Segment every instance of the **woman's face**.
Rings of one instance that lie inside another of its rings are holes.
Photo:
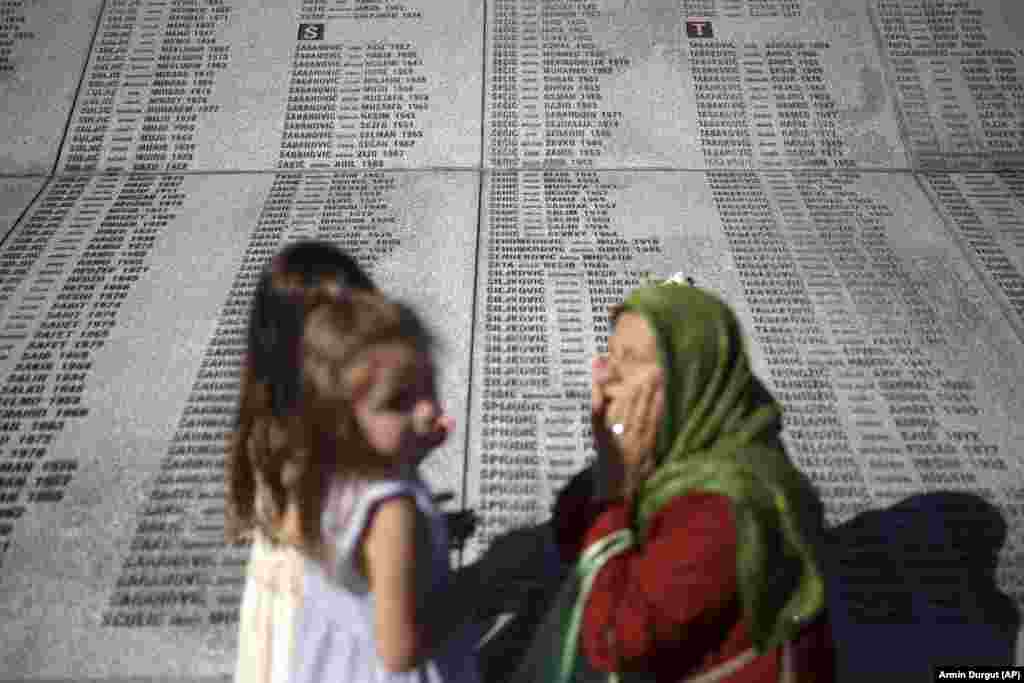
[[[406,344],[381,344],[368,350],[360,368],[362,377],[354,393],[353,405],[356,418],[370,446],[380,455],[391,460],[396,464],[418,464],[432,448],[439,445],[435,424],[441,412],[436,393],[434,370],[429,355]]]
[[[613,333],[609,339],[609,383],[622,382],[629,382],[645,372],[657,367],[658,360],[656,339],[647,322],[641,315],[626,311],[618,317]]]
[[[608,374],[605,392],[612,394],[616,398],[606,399],[606,421],[612,423],[631,415],[643,415],[645,420],[650,420],[655,435],[663,417],[663,402],[652,399],[649,405],[641,407],[627,405],[631,401],[638,401],[640,396],[649,395],[643,393],[643,384],[652,382],[652,378],[660,375],[656,337],[644,317],[632,312],[624,312],[617,319],[614,331],[609,340]],[[663,391],[661,383],[657,391]],[[610,429],[613,424],[606,424]]]

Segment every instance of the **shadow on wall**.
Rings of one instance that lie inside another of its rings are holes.
[[[491,544],[480,559],[456,572],[455,588],[459,595],[460,603],[470,605],[482,619],[478,652],[481,680],[485,683],[496,683],[507,680],[517,669],[539,626],[547,615],[568,571],[558,558],[549,524],[543,524],[518,528],[499,535]]]
[[[999,590],[995,582],[995,568],[1008,528],[998,509],[978,496],[960,492],[938,492],[912,496],[889,508],[870,511],[828,531],[824,561],[833,631],[837,646],[838,682],[861,681],[864,674],[914,674],[913,680],[931,680],[934,665],[1013,665],[1020,618],[1013,601]]]
[[[913,496],[887,509],[869,511],[828,530],[822,555],[828,594],[828,604],[837,651],[837,682],[842,683],[862,682],[866,673],[874,680],[890,680],[893,673],[901,680],[932,680],[934,665],[1013,665],[1020,618],[1013,601],[998,589],[994,578],[998,555],[1008,528],[998,509],[976,495],[958,492],[939,492]],[[557,594],[564,570],[542,546],[552,543],[548,524],[512,531],[498,538],[475,569],[488,565],[479,599],[500,601],[507,620],[478,648],[483,682],[498,683],[509,680]]]

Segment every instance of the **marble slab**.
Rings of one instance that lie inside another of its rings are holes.
[[[1024,170],[1007,170],[1000,173],[921,174],[921,181],[946,219],[964,254],[970,258],[987,282],[993,301],[1000,303],[1024,340]]]
[[[264,3],[251,0],[228,0],[194,6],[146,0],[138,3],[107,6],[100,21],[96,44],[83,79],[83,92],[72,115],[72,130],[60,157],[60,171],[187,171],[468,167],[479,163],[482,8],[471,0],[439,4],[420,0],[370,4],[341,1],[318,3]]]
[[[1024,444],[1023,345],[1006,311],[994,302],[985,284],[912,174],[849,172],[634,172],[520,171],[488,174],[484,191],[476,316],[468,471],[468,504],[481,512],[482,522],[470,558],[509,528],[545,521],[558,489],[594,456],[588,444],[589,358],[607,347],[607,308],[647,279],[681,272],[721,295],[734,306],[748,334],[755,369],[786,409],[784,439],[794,461],[820,489],[830,526],[840,526],[870,511],[885,510],[914,495],[965,492],[996,506],[1011,531],[1000,551],[999,586],[1019,607],[1024,601],[1024,568],[1019,557],[1024,538],[1019,520],[1024,470],[1017,456]],[[883,590],[878,583],[858,590]]]
[[[0,0],[0,235],[0,621],[0,681],[229,681],[245,551],[220,543],[219,445],[227,428],[251,278],[280,245],[306,236],[332,240],[357,255],[384,290],[413,302],[440,336],[441,395],[459,427],[424,469],[430,484],[482,518],[460,562],[505,561],[484,595],[459,595],[466,604],[507,594],[515,618],[541,605],[514,605],[520,582],[550,579],[553,557],[544,535],[555,493],[593,457],[588,435],[589,358],[607,344],[607,308],[647,278],[683,272],[733,303],[748,333],[754,367],[786,408],[785,442],[793,459],[821,489],[832,530],[826,560],[843,683],[897,660],[908,675],[940,657],[1024,662],[1024,467],[1024,77],[1024,4],[1017,0],[476,0],[114,1]],[[484,669],[507,673],[510,641],[530,635],[498,624],[481,646]]]
[[[327,239],[355,253],[383,289],[405,299],[421,311],[440,336],[440,392],[459,425],[452,439],[424,468],[433,489],[454,493],[453,507],[461,507],[468,382],[469,341],[477,192],[475,173],[323,173],[150,176],[64,176],[55,181],[3,249],[0,258],[28,248],[28,273],[6,298],[2,314],[0,444],[3,449],[0,612],[7,634],[1,646],[5,679],[122,679],[137,676],[191,679],[232,673],[245,549],[223,544],[222,442],[231,424],[252,279],[279,245],[304,237]],[[58,226],[46,232],[51,210],[66,206]]]
[[[99,0],[58,0],[43,2],[20,0],[3,0],[0,4],[0,101],[4,102],[5,115],[0,122],[0,172],[14,174],[40,174],[52,172],[89,53],[99,12],[103,3]]]
[[[871,0],[871,15],[879,36],[887,78],[894,92],[903,134],[914,168],[960,170],[1019,167],[1024,163],[1024,31],[1024,7],[1015,0],[971,0],[967,2],[934,3],[923,0]]]
[[[680,0],[604,0],[588,3],[497,0],[488,4],[485,165],[489,168],[710,168],[906,168],[908,164],[866,4],[811,0],[747,3]]]
[[[28,208],[39,190],[47,180],[41,177],[16,177],[14,178],[0,178],[0,233],[6,236],[8,231]]]

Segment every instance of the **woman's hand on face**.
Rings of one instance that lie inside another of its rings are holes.
[[[597,356],[592,362],[591,426],[597,458],[594,468],[595,496],[599,501],[622,497],[625,478],[622,460],[612,434],[606,424],[607,397],[605,392],[609,379],[609,366],[607,356]]]
[[[609,403],[604,415],[604,428],[613,433],[612,439],[625,470],[631,470],[639,465],[645,457],[655,450],[664,397],[662,372],[659,365],[651,364],[637,368],[621,381],[612,383],[603,388]],[[616,425],[620,425],[621,432],[615,433]]]
[[[604,425],[604,414],[606,406],[605,388],[609,380],[608,360],[607,356],[598,356],[592,360],[592,377],[591,410],[593,433],[595,441],[595,447],[599,454],[610,444],[610,433]]]

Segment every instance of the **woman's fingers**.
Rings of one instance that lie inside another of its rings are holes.
[[[622,431],[618,436],[618,441],[622,446],[626,458],[630,463],[654,447],[654,440],[658,429],[657,417],[660,413],[661,387],[661,377],[660,368],[641,373],[633,380],[617,386],[609,387],[607,393],[611,400],[605,422],[610,428],[616,424],[622,424]]]
[[[648,412],[648,393],[646,383],[640,380],[633,385],[626,400],[626,423],[623,435],[623,453],[627,466],[635,463],[643,449],[643,436],[645,432]]]
[[[591,424],[593,441],[597,457],[594,466],[594,494],[598,501],[618,497],[621,486],[622,467],[613,434],[609,431],[607,422],[608,414],[609,365],[607,356],[597,356],[592,362]]]
[[[592,380],[591,407],[592,413],[598,414],[604,409],[604,387],[607,381],[608,375],[608,360],[606,356],[597,356],[592,361]]]
[[[656,440],[657,431],[659,427],[658,418],[660,414],[660,402],[662,394],[660,372],[650,374],[644,378],[639,390],[637,404],[638,409],[637,418],[637,430],[635,446],[635,452],[630,454],[637,458],[643,454],[654,449]]]
[[[606,356],[598,356],[592,360],[591,424],[596,449],[599,454],[607,448],[611,437],[607,429],[606,423],[608,367],[608,360]]]
[[[628,396],[628,390],[621,387],[616,387],[607,391],[607,396],[609,401],[605,410],[604,421],[605,428],[613,429],[614,425],[620,424],[627,427],[628,413],[631,403]],[[620,438],[623,433],[619,433]]]

